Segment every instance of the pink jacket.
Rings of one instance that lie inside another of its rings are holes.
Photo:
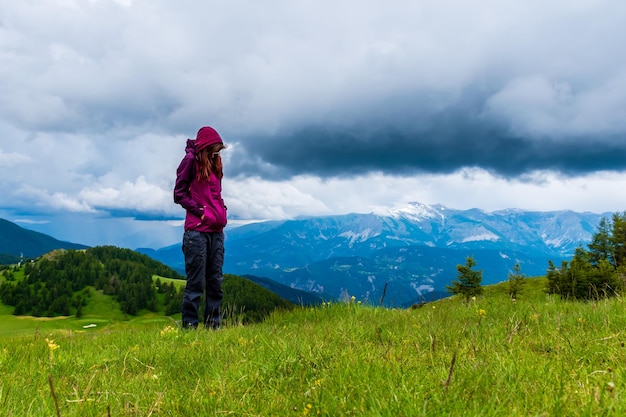
[[[221,181],[215,174],[211,173],[210,180],[199,182],[196,177],[196,161],[195,156],[196,140],[188,139],[185,156],[177,169],[177,176],[174,189],[174,202],[181,205],[186,211],[186,215],[184,227],[185,231],[194,230],[201,232],[222,232],[227,223],[227,210],[221,195]],[[200,219],[204,215],[204,220]]]

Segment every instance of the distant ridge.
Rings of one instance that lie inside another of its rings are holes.
[[[227,231],[225,269],[232,273],[266,277],[289,287],[317,293],[326,300],[354,296],[372,303],[383,302],[391,306],[404,306],[447,296],[446,287],[457,275],[456,266],[463,263],[468,256],[475,257],[478,269],[483,271],[483,284],[489,284],[504,281],[517,262],[526,276],[540,276],[546,273],[549,261],[559,264],[572,256],[577,247],[588,243],[602,217],[610,217],[612,213],[580,213],[569,210],[543,212],[512,209],[489,212],[478,209],[459,210],[443,206],[413,202],[402,208],[382,210],[372,213],[309,217],[270,223],[251,224]],[[158,254],[171,260],[181,252],[163,251]]]
[[[241,277],[251,281],[269,290],[296,305],[315,305],[320,304],[324,301],[323,298],[314,293],[297,289],[281,284],[276,281],[267,278],[250,275],[245,275]]]
[[[55,249],[85,249],[89,246],[68,242],[60,241],[48,235],[23,228],[16,224],[5,219],[0,219],[0,255],[9,255],[18,259],[22,256],[26,258],[36,258]],[[9,256],[4,258],[11,259]]]

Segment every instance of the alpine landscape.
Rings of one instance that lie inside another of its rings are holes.
[[[626,410],[614,393],[622,388],[620,364],[626,359],[625,340],[616,330],[625,326],[621,297],[593,297],[595,301],[585,303],[554,295],[554,288],[584,257],[586,246],[593,253],[604,253],[602,231],[622,232],[626,217],[590,213],[460,210],[414,203],[403,209],[377,213],[303,218],[278,222],[263,222],[229,229],[224,284],[225,325],[220,332],[181,330],[179,308],[184,284],[178,245],[157,249],[90,247],[61,241],[3,220],[0,224],[4,263],[0,284],[2,326],[0,330],[0,368],[5,376],[0,389],[0,402],[11,415],[133,415],[137,416],[242,413],[254,415],[466,415],[470,416],[533,415],[621,415]],[[446,292],[465,259],[474,259],[484,279],[479,296],[457,298]],[[192,389],[209,374],[221,381],[205,395]],[[558,365],[577,366],[562,379],[559,373],[544,372]],[[511,298],[511,272],[523,283]],[[554,398],[544,393],[561,383],[563,392]],[[420,375],[420,384],[406,384],[407,375]],[[562,270],[545,268],[563,259]],[[585,282],[579,295],[585,297]]]
[[[466,257],[473,256],[483,274],[483,283],[488,284],[505,281],[517,262],[526,276],[544,276],[550,259],[556,264],[572,257],[576,248],[589,242],[601,218],[610,217],[610,213],[577,213],[572,211],[534,212],[513,209],[491,212],[476,209],[458,210],[438,205],[428,205],[416,202],[399,209],[381,211],[377,213],[305,218],[275,222],[256,223],[228,230],[225,269],[234,274],[269,278],[287,286],[315,293],[325,300],[341,299],[353,295],[372,304],[403,307],[448,296],[445,288],[456,276],[456,265],[464,263]],[[167,248],[138,250],[182,272],[185,266],[179,244]]]
[[[626,2],[613,0],[496,1],[362,0],[326,1],[0,0],[0,417],[563,417],[626,417],[626,139]]]

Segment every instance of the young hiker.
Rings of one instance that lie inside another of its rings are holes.
[[[222,285],[223,277],[222,270],[224,259],[224,237],[223,230],[227,222],[227,211],[221,195],[221,182],[223,175],[220,151],[226,147],[216,129],[207,126],[199,129],[195,140],[187,139],[186,154],[178,167],[174,191],[174,202],[181,205],[186,211],[182,249],[184,254],[187,279],[182,304],[182,328],[197,328],[199,323],[199,307],[202,294],[205,294],[203,326],[213,329],[219,328],[221,321]]]

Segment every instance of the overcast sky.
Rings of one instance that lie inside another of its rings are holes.
[[[593,211],[598,213],[626,211],[626,2],[619,0],[495,0],[317,1],[77,0],[22,0],[0,2],[0,217],[80,243],[119,243],[119,228],[103,228],[104,218],[121,226],[125,234],[139,232],[154,220],[180,220],[185,212],[171,201],[176,168],[184,154],[184,144],[205,124],[216,128],[230,148],[225,152],[224,196],[232,222],[354,212],[365,213],[417,201],[457,208]],[[181,237],[167,234],[165,242]]]

